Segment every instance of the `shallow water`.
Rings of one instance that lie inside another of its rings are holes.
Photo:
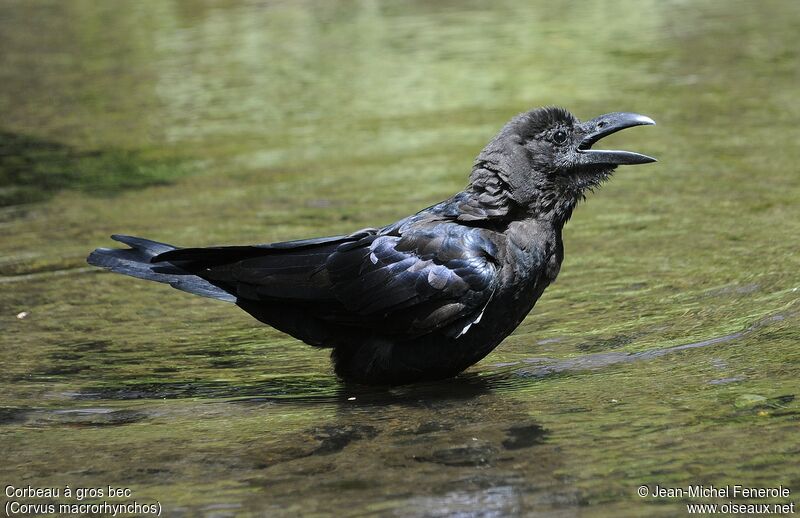
[[[90,2],[6,2],[0,5],[0,382],[0,482],[18,487],[129,487],[139,503],[160,502],[166,515],[500,516],[542,514],[558,516],[685,515],[685,499],[639,498],[637,487],[738,484],[791,487],[792,496],[771,502],[800,502],[798,379],[800,375],[800,178],[797,28],[800,12],[797,2],[620,2],[616,3],[484,2]],[[660,125],[621,133],[608,141],[658,157],[659,164],[625,169],[581,206],[565,230],[566,258],[559,278],[519,329],[486,359],[455,380],[387,390],[343,386],[332,376],[327,355],[253,321],[234,307],[85,267],[84,256],[116,231],[184,245],[265,242],[348,231],[388,223],[461,190],[475,154],[510,116],[531,106],[561,104],[583,118],[620,110],[650,114]]]

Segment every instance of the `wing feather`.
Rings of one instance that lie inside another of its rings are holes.
[[[345,308],[371,321],[374,326],[387,331],[406,332],[417,335],[452,326],[452,336],[457,335],[464,327],[464,322],[471,322],[479,317],[494,290],[496,279],[496,263],[490,252],[496,250],[483,229],[463,226],[455,223],[439,222],[420,228],[403,229],[395,235],[378,235],[365,237],[357,243],[348,243],[339,247],[327,260],[326,265],[332,292]]]

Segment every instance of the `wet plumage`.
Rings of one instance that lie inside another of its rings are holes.
[[[590,149],[599,138],[630,126],[654,123],[637,114],[613,113],[582,123],[562,108],[543,108],[519,115],[510,121],[477,157],[467,188],[449,199],[385,227],[361,230],[348,235],[250,246],[182,248],[128,236],[112,236],[130,249],[97,249],[88,257],[88,263],[135,277],[167,283],[184,291],[235,303],[257,319],[314,346],[331,348],[336,372],[342,379],[369,384],[397,384],[453,376],[484,357],[521,323],[545,289],[556,278],[563,258],[562,229],[583,193],[607,179],[617,165],[652,162],[651,157],[624,151],[600,151]]]

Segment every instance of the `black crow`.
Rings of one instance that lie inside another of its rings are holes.
[[[385,227],[364,229],[347,235],[247,246],[180,248],[136,237],[117,235],[111,237],[131,247],[127,249],[98,248],[88,258],[88,263],[131,276],[166,283],[186,292],[235,303],[255,318],[314,346],[331,348],[335,371],[344,380],[367,384],[399,384],[452,377],[484,357],[520,324],[550,283],[556,279],[563,257],[562,228],[585,193],[605,181],[618,165],[655,162],[653,158],[635,152],[591,149],[598,139],[628,127],[655,124],[651,118],[633,113],[610,113],[582,123],[565,109],[550,107],[524,112],[509,121],[477,156],[467,188],[450,198]]]

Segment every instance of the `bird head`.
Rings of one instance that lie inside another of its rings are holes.
[[[472,186],[492,176],[503,185],[504,195],[517,205],[535,213],[554,212],[563,219],[568,219],[576,203],[590,190],[607,180],[617,166],[655,162],[654,158],[630,151],[593,149],[594,145],[604,137],[629,127],[656,124],[648,117],[634,113],[614,112],[583,122],[564,109],[555,107],[546,107],[523,113],[512,118],[478,156],[471,180]]]

